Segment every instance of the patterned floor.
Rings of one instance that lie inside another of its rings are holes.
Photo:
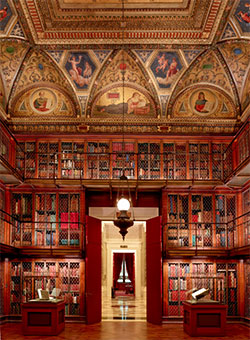
[[[69,323],[65,324],[65,330],[61,332],[58,336],[23,336],[22,333],[21,324],[19,323],[10,324],[10,323],[0,326],[0,336],[1,340],[80,340],[150,340],[188,340],[192,339],[201,340],[249,340],[249,328],[239,324],[228,324],[226,328],[226,337],[201,337],[193,338],[184,333],[182,324],[164,324],[160,326],[153,325],[145,322],[131,321],[119,321],[107,321],[92,325]]]
[[[109,320],[146,320],[146,298],[137,298],[130,296],[119,296],[112,299],[104,296],[102,298],[102,321]]]

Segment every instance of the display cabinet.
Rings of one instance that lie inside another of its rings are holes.
[[[19,146],[16,150],[16,167],[21,170],[20,171],[24,173],[26,179],[27,178],[35,178],[36,170],[36,142],[30,142],[32,141],[29,142],[21,142],[20,141]]]
[[[135,143],[133,142],[112,142],[112,178],[117,179],[115,178],[120,178],[124,170],[124,174],[128,179],[132,179],[135,178],[135,169],[136,164],[135,153]]]
[[[33,259],[18,262],[12,261],[10,266],[11,270],[10,277],[10,314],[21,314],[21,303],[27,302],[31,299],[38,298],[37,290],[40,288],[46,290],[51,294],[53,288],[61,288],[61,293],[60,298],[64,299],[65,303],[65,315],[79,315],[83,313],[83,304],[80,300],[83,296],[83,285],[80,285],[80,276],[84,281],[83,266],[83,260],[72,260],[48,259],[44,260]]]
[[[250,188],[243,193],[243,214],[244,214],[243,221],[243,245],[249,245],[250,243]]]
[[[183,315],[183,307],[182,303],[187,299],[187,277],[190,272],[190,263],[169,263],[168,266],[168,316],[179,316]]]
[[[110,147],[109,142],[88,142],[87,147],[87,178],[90,179],[100,179],[109,178],[110,176]]]
[[[11,229],[11,244],[17,246],[21,245],[26,246],[32,245],[32,221],[33,215],[32,217],[33,207],[32,194],[28,193],[12,193],[12,211],[13,217],[22,222],[23,223],[18,223],[16,229]]]
[[[221,296],[226,296],[226,303],[228,306],[228,315],[233,316],[238,315],[238,288],[237,267],[237,263],[217,263],[216,266],[216,273],[225,279],[225,285],[220,287],[219,286]]]
[[[222,179],[223,177],[223,154],[226,149],[227,145],[228,144],[222,143],[211,143],[212,159],[212,178],[215,179]]]
[[[5,211],[5,192],[1,187],[0,189],[0,243],[4,243],[5,239],[4,221],[4,215],[3,211]]]
[[[192,246],[207,247],[213,247],[213,212],[212,195],[191,195],[191,209],[192,231],[191,229],[192,237]]]
[[[59,245],[74,245],[79,246],[80,242],[80,216],[79,212],[80,202],[80,194],[68,194],[59,194]]]
[[[224,247],[226,246],[231,247],[238,242],[236,239],[237,235],[234,228],[234,223],[226,223],[233,221],[236,216],[236,200],[235,195],[216,195],[215,197],[216,231],[216,247]]]
[[[173,143],[163,143],[163,177],[167,179],[174,179],[174,175],[175,171],[174,172],[175,162],[175,144]]]
[[[10,313],[13,314],[20,314],[21,312],[21,294],[22,290],[21,281],[21,262],[17,262],[13,261],[15,262],[11,262],[10,275]]]
[[[58,175],[58,152],[59,150],[58,143],[40,142],[38,144],[38,178],[56,178]]]
[[[84,151],[84,142],[62,142],[61,145],[61,178],[74,178],[78,179],[84,177],[84,162],[85,158]]]
[[[191,299],[191,293],[193,289],[200,289],[202,288],[209,289],[209,294],[208,298],[219,302],[222,304],[228,304],[228,315],[237,315],[238,311],[238,296],[237,263],[229,262],[231,261],[218,263],[214,260],[208,261],[186,260],[184,261],[176,260],[169,260],[163,262],[163,269],[167,266],[167,270],[164,270],[165,276],[163,282],[163,293],[166,297],[164,309],[167,316],[183,316],[183,302],[186,300]]]
[[[56,194],[37,193],[35,196],[35,245],[40,246],[47,246],[56,244],[56,218],[57,220],[56,211]]]
[[[189,177],[193,179],[204,179],[209,180],[209,144],[207,143],[189,143]]]
[[[141,179],[160,179],[161,173],[160,174],[161,166],[161,165],[160,143],[138,143],[138,178]]]
[[[167,247],[179,247],[183,246],[185,247],[189,246],[189,200],[187,194],[180,195],[168,194],[168,212],[167,235],[165,236],[167,239]]]
[[[65,302],[65,315],[80,315],[80,262],[71,261],[69,262],[58,262],[59,276],[59,286],[62,291],[62,296]],[[83,280],[83,276],[81,276],[81,280]]]

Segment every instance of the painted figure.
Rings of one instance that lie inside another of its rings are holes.
[[[156,68],[156,72],[157,74],[160,70],[161,71],[165,73],[165,70],[168,66],[168,59],[165,58],[165,54],[161,54],[163,55],[157,57],[158,59],[158,66]]]
[[[177,68],[177,61],[175,57],[173,57],[173,59],[169,67],[169,69],[166,76],[166,80],[167,80],[172,76],[176,74],[179,70]]]
[[[199,112],[208,113],[208,112],[205,108],[205,106],[207,102],[206,98],[205,100],[205,96],[204,92],[199,92],[198,97],[198,98],[195,103],[195,109]]]
[[[5,6],[6,7],[2,7],[4,8],[0,10],[0,21],[1,21],[7,16],[7,12],[8,8]]]
[[[247,23],[250,23],[250,3],[246,3],[245,6],[246,7],[248,7],[248,12],[245,12],[241,11],[237,14],[241,17],[239,17],[239,21],[242,22],[242,20]]]
[[[33,103],[35,108],[40,111],[43,112],[48,111],[50,108],[47,107],[48,102],[48,98],[45,97],[45,95],[44,91],[40,91],[38,95],[39,95],[39,97],[35,99],[34,103]]]
[[[93,71],[91,66],[89,62],[87,61],[84,62],[84,69],[83,69],[79,66],[80,62],[81,64],[82,56],[79,56],[78,61],[75,56],[72,56],[72,57],[68,59],[68,61],[71,65],[71,69],[69,71],[70,74],[73,81],[74,81],[81,87],[82,87],[89,84]]]
[[[138,92],[134,92],[131,98],[129,98],[127,102],[128,104],[128,114],[133,113],[136,108],[142,108],[146,106],[146,101],[142,98]]]

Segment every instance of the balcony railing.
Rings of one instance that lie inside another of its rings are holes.
[[[54,248],[68,247],[83,250],[85,249],[84,224],[77,222],[66,222],[68,221],[52,222],[20,221],[2,210],[0,210],[1,241],[1,243],[16,247],[31,247]]]
[[[230,249],[250,245],[250,212],[249,212],[233,220],[226,223],[190,223],[176,222],[166,223],[163,227],[163,249],[166,250],[171,248],[202,249],[207,249],[211,248],[215,249]]]

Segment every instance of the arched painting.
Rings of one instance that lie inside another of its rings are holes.
[[[14,116],[20,116],[24,117],[33,116],[39,117],[43,119],[54,116],[73,116],[75,112],[73,102],[65,93],[54,88],[38,87],[40,88],[34,89],[32,88],[17,95],[13,102],[13,107],[12,111]]]
[[[56,105],[57,101],[55,94],[50,90],[45,89],[40,89],[36,90],[38,91],[34,91],[30,98],[30,105],[34,112],[42,114],[43,113],[49,114],[48,113],[52,112]]]
[[[93,74],[96,68],[96,67],[93,61],[87,52],[73,52],[68,55],[65,67],[67,71],[78,90],[85,89],[87,89],[92,79]]]
[[[179,75],[180,70],[182,69],[182,65],[177,52],[167,52],[163,51],[158,53],[152,63],[150,67],[153,74],[160,88],[170,88],[171,86]]]
[[[124,88],[119,86],[108,90],[97,97],[94,103],[92,110],[92,114],[100,116],[121,115],[126,114],[124,115],[136,116],[155,115],[155,110],[154,105],[151,98],[143,93],[139,90],[131,87],[125,86]]]
[[[200,88],[194,87],[196,88],[190,88],[180,94],[177,98],[173,106],[172,113],[173,117],[184,118],[191,117],[199,119],[202,119],[202,117],[210,119],[213,118],[230,118],[235,117],[236,113],[236,108],[232,100],[228,95],[228,94],[220,90],[213,88]]]
[[[194,91],[190,97],[190,107],[193,112],[199,115],[205,116],[208,115],[212,114],[216,109],[217,105],[217,99],[215,95],[212,91],[208,90],[196,90],[198,91]]]

